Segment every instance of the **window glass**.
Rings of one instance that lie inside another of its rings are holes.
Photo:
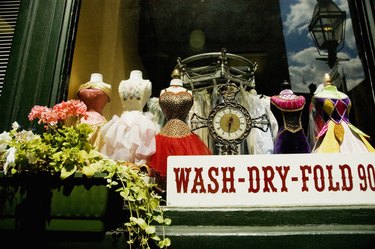
[[[291,83],[294,91],[305,93],[309,92],[309,84],[320,85],[323,81],[324,73],[328,73],[330,69],[325,60],[321,60],[324,56],[320,56],[308,31],[308,26],[311,21],[314,7],[318,2],[315,0],[281,0],[280,5],[283,22],[283,27],[288,58],[289,70]],[[341,77],[336,84],[343,89],[351,90],[364,80],[364,75],[362,65],[358,56],[356,44],[353,32],[348,4],[347,0],[335,0],[334,2],[341,10],[346,12],[345,42],[342,50],[338,52],[337,56],[339,60],[339,66],[337,70]],[[341,84],[346,84],[342,87]]]

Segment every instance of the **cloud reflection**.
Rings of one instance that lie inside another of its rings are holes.
[[[311,20],[312,15],[316,0],[280,0],[280,7],[285,13],[282,14],[285,39],[287,48],[290,78],[293,91],[298,92],[309,92],[309,86],[311,83],[318,85],[323,82],[324,73],[331,71],[326,61],[315,59],[323,57],[318,54],[316,48],[308,31],[308,26]],[[345,76],[348,91],[358,85],[364,78],[363,68],[361,62],[358,57],[357,50],[350,17],[347,0],[334,0],[341,10],[346,11],[347,15],[346,25],[345,42],[344,48],[338,54],[338,58],[343,59],[340,63],[338,70],[341,76]]]

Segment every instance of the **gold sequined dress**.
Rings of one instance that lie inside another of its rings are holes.
[[[193,96],[187,91],[178,92],[164,91],[159,98],[159,103],[167,122],[161,130],[156,136],[156,152],[152,156],[149,164],[160,177],[165,177],[167,173],[167,157],[171,155],[210,155],[212,154],[207,145],[203,142],[199,136],[193,133],[185,121],[193,104]]]

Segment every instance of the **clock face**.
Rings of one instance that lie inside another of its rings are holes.
[[[227,141],[233,143],[240,143],[249,134],[251,127],[250,122],[250,117],[246,109],[242,106],[238,104],[234,103],[225,103],[227,104],[219,105],[213,109],[210,115],[209,122],[209,129],[214,138],[219,141]]]

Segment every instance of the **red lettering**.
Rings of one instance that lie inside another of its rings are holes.
[[[280,178],[281,178],[282,182],[281,192],[288,192],[288,190],[286,186],[286,183],[287,175],[290,169],[290,166],[276,166],[276,170],[279,174]]]
[[[191,170],[191,168],[173,168],[173,170],[175,174],[175,178],[177,190],[177,193],[181,193],[181,187],[183,187],[183,193],[186,193],[187,191],[189,181],[189,177]]]
[[[222,194],[223,193],[235,193],[236,191],[234,185],[234,175],[235,167],[222,167],[221,170],[223,174],[223,180],[222,178],[223,184]],[[230,187],[228,190],[227,183],[231,184],[230,185]],[[229,172],[229,176],[227,176],[227,172]]]
[[[310,178],[306,175],[308,174],[306,173],[311,174],[311,166],[307,165],[303,165],[305,166],[300,166],[300,168],[302,175],[302,179],[301,179],[303,183],[302,190],[301,188],[302,192],[308,192],[309,190],[307,186],[307,184],[306,184],[309,179]]]
[[[365,170],[364,166],[361,164],[359,164],[358,167],[358,174],[361,181],[362,179],[362,183],[360,183],[360,190],[362,191],[366,191],[367,189],[367,182]]]
[[[264,166],[266,167],[262,167],[262,169],[264,173],[264,181],[265,185],[263,189],[263,192],[270,192],[270,187],[272,190],[272,192],[277,192],[277,190],[274,186],[272,181],[274,177],[274,171],[272,167],[270,166]]]
[[[258,193],[260,189],[260,176],[259,169],[255,166],[250,166],[252,167],[247,167],[247,170],[249,174],[249,185],[248,192],[251,193]]]
[[[370,189],[373,191],[375,191],[375,170],[372,164],[370,164],[367,166],[367,170]]]
[[[204,186],[204,181],[202,175],[203,168],[194,168],[196,174],[195,175],[195,176],[192,189],[191,188],[191,193],[198,193],[198,191],[197,187],[200,187],[200,189],[199,193],[206,193],[206,190]]]
[[[333,186],[333,182],[332,169],[333,168],[332,165],[326,165],[326,168],[328,172],[329,185],[328,190],[331,191],[339,191],[339,183],[337,182],[335,182],[335,186]]]
[[[210,167],[208,171],[208,175],[210,180],[211,180],[212,184],[208,184],[208,193],[217,193],[219,188],[219,184],[215,177],[216,176],[219,174],[218,167]],[[213,184],[213,188],[212,186]],[[215,176],[214,175],[215,173]]]
[[[341,169],[342,187],[342,191],[351,191],[353,188],[353,183],[352,178],[353,180],[351,169],[349,165],[345,164],[343,165],[339,165],[340,171]]]
[[[318,192],[322,192],[323,191],[325,187],[324,178],[324,174],[323,169],[321,165],[315,165],[313,170],[314,176],[314,182],[315,188]],[[320,181],[320,185],[319,187],[319,183]]]

